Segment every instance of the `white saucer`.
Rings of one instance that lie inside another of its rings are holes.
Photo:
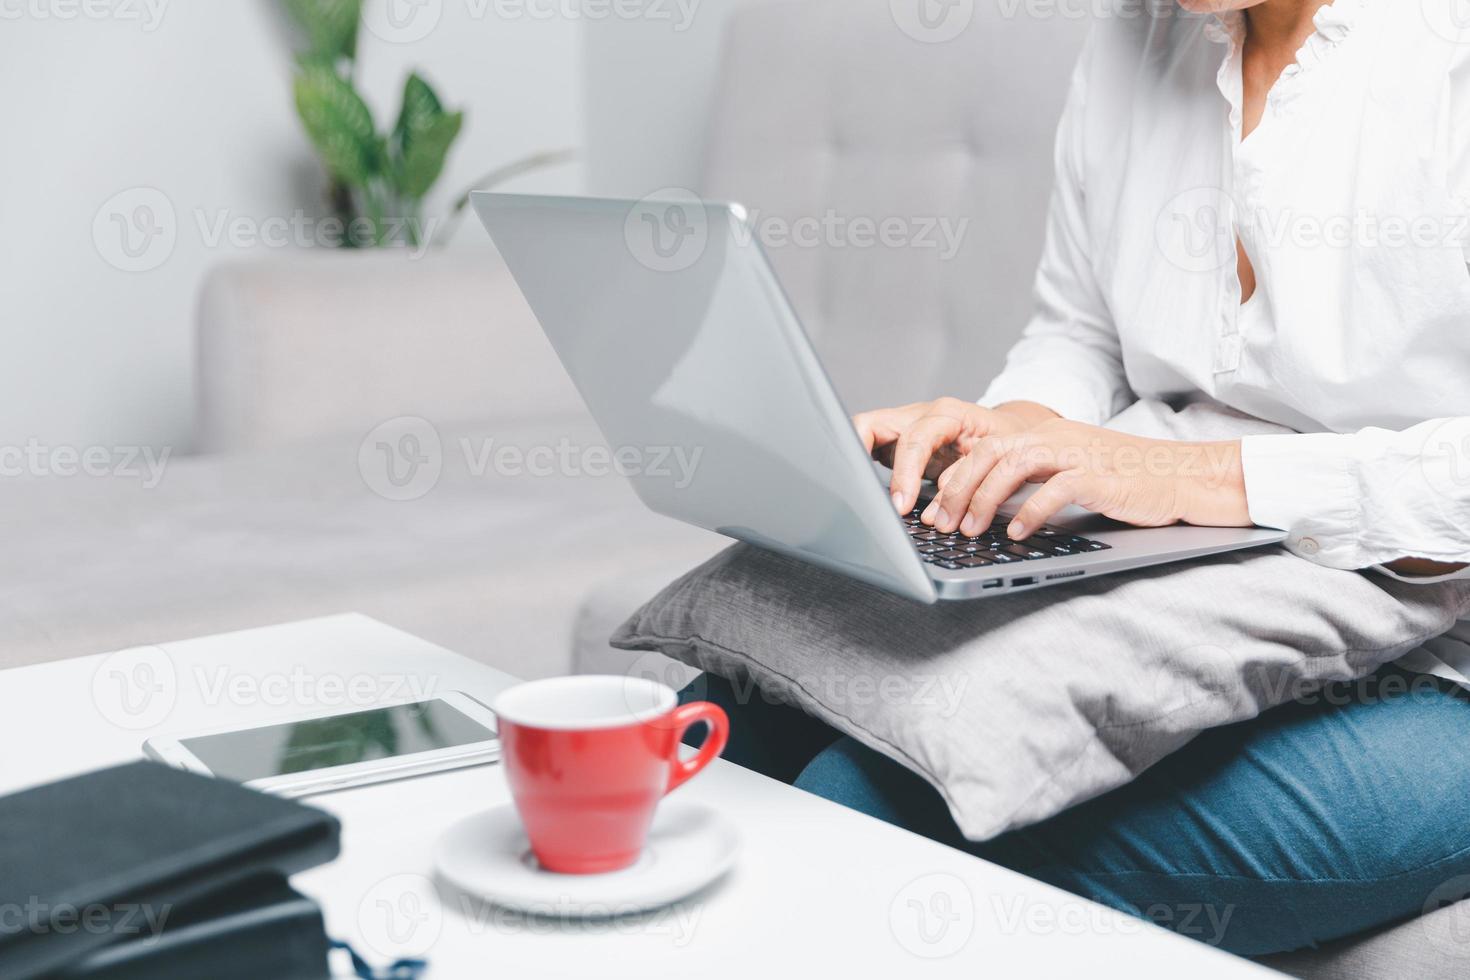
[[[648,911],[671,904],[703,888],[729,870],[739,853],[739,837],[733,825],[716,811],[702,806],[666,802],[658,808],[646,847],[638,862],[626,869],[602,874],[572,875],[544,871],[535,860],[515,808],[510,803],[469,817],[452,826],[436,843],[435,864],[438,874],[453,886],[502,907],[544,917],[605,918]]]

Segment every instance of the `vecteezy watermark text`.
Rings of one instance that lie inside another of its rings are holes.
[[[260,675],[237,672],[223,665],[208,669],[197,665],[193,672],[201,703],[211,706],[226,704],[236,705],[297,706],[320,708],[355,707],[363,708],[403,702],[423,702],[437,694],[438,677],[399,673],[343,673],[310,671],[298,665],[289,671]]]
[[[672,480],[674,489],[687,489],[693,480],[703,454],[703,447],[663,446],[611,448],[603,445],[579,445],[564,437],[555,444],[526,447],[510,444],[498,444],[492,437],[477,444],[469,439],[460,439],[459,443],[472,475],[481,477],[492,470],[500,476],[546,478],[554,476],[600,478],[616,475],[624,477],[638,476]]]
[[[570,892],[529,903],[516,910],[480,901],[460,892],[442,893],[436,881],[419,873],[407,872],[389,876],[372,884],[359,900],[357,920],[360,938],[369,950],[385,958],[429,955],[441,937],[447,917],[453,916],[464,931],[475,938],[490,935],[583,935],[649,936],[665,938],[673,948],[682,949],[694,940],[704,909],[703,903],[673,903],[651,911],[641,904],[612,901],[601,902],[575,898]]]
[[[1175,195],[1161,209],[1156,220],[1155,235],[1158,249],[1172,265],[1189,272],[1215,272],[1236,260],[1237,225],[1250,226],[1255,243],[1268,250],[1304,249],[1411,249],[1421,251],[1444,249],[1470,253],[1470,212],[1460,210],[1449,213],[1391,214],[1362,208],[1338,213],[1311,213],[1293,209],[1241,208],[1226,191],[1217,187],[1195,187]]]
[[[411,44],[422,40],[434,32],[443,21],[446,5],[455,5],[461,15],[450,18],[457,24],[463,20],[482,21],[492,17],[501,22],[639,21],[667,25],[676,33],[683,33],[691,28],[703,0],[367,0],[363,8],[364,24],[369,33],[386,42],[397,44]]]
[[[432,674],[369,671],[314,671],[300,665],[282,671],[258,672],[217,665],[196,664],[184,670],[162,647],[140,647],[109,654],[93,674],[92,701],[99,714],[116,727],[129,731],[155,727],[165,721],[176,707],[181,688],[193,690],[201,704],[212,709],[221,705],[328,710],[363,708],[431,700],[439,691],[439,676]]]
[[[854,250],[914,250],[934,253],[940,261],[950,262],[961,253],[972,221],[964,216],[906,214],[849,214],[832,207],[819,214],[789,216],[766,213],[758,209],[737,208],[736,220],[729,225],[729,236],[737,247],[748,247],[756,240],[767,250],[801,249]],[[629,211],[624,224],[625,242],[630,252],[644,266],[658,272],[681,272],[697,263],[708,247],[711,233],[710,206],[691,191],[681,188],[665,188],[638,200]]]
[[[262,218],[236,213],[227,208],[211,210],[201,208],[194,212],[199,239],[206,248],[232,247],[243,249],[260,247],[273,248],[337,248],[347,243],[371,240],[376,233],[385,242],[398,244],[417,259],[427,251],[440,222],[438,218],[386,217],[376,224],[372,219],[360,217],[347,221],[335,216],[315,217],[302,211]],[[404,244],[416,240],[416,245]]]
[[[693,483],[703,457],[703,446],[609,446],[598,444],[580,444],[565,436],[553,443],[524,446],[488,438],[459,437],[452,446],[458,451],[458,462],[471,477],[482,478],[493,472],[500,477],[541,479],[556,477],[601,479],[614,476],[668,481],[675,490],[685,490]],[[371,430],[359,446],[358,467],[365,484],[375,493],[389,500],[405,501],[423,498],[437,485],[450,454],[435,425],[420,417],[404,416],[385,422]]]
[[[703,0],[463,0],[472,17],[483,18],[488,13],[503,21],[529,20],[598,21],[616,20],[667,23],[677,33],[687,32],[692,26]]]
[[[958,255],[970,225],[969,217],[887,215],[883,216],[845,215],[834,209],[829,209],[821,215],[787,218],[750,210],[748,224],[736,227],[735,238],[738,245],[748,245],[756,238],[768,249],[797,248],[801,249],[868,250],[880,247],[887,249],[910,249],[934,251],[942,261],[950,261]]]
[[[954,717],[962,707],[972,676],[962,673],[899,673],[835,672],[794,674],[789,681],[791,687],[807,692],[825,705],[843,707],[896,706],[913,706],[931,709],[934,716],[942,718]],[[790,703],[783,695],[758,686],[752,677],[730,681],[737,704],[749,704],[757,699],[777,705]]]
[[[63,935],[83,934],[111,936],[117,938],[146,936],[157,937],[163,930],[172,911],[170,904],[130,903],[98,903],[82,904],[46,902],[38,896],[30,896],[26,901],[0,903],[0,934]]]
[[[348,220],[333,215],[317,216],[302,210],[263,216],[244,213],[228,208],[194,207],[183,220],[169,195],[154,187],[133,187],[117,193],[104,202],[94,215],[92,228],[94,247],[106,263],[121,271],[135,273],[148,272],[165,264],[176,250],[181,236],[187,236],[207,251],[228,248],[238,250],[335,248],[350,243],[377,241],[384,247],[398,248],[416,260],[426,254],[442,220],[415,216],[387,216],[377,221],[361,216]]]
[[[0,0],[0,21],[18,21],[23,20],[69,22],[82,20],[93,21],[107,21],[138,24],[144,32],[152,33],[160,26],[170,0]]]
[[[69,478],[80,476],[100,478],[136,479],[146,489],[154,489],[161,483],[172,452],[171,447],[156,448],[141,446],[94,446],[48,445],[32,437],[23,445],[0,445],[0,478],[38,477]]]
[[[1235,905],[1204,903],[1155,903],[1150,905],[1115,909],[1099,900],[1035,900],[1026,896],[1009,897],[992,895],[990,901],[995,926],[1001,934],[1062,935],[1133,935],[1145,930],[1147,921],[1213,946],[1218,946],[1224,941],[1235,910]]]

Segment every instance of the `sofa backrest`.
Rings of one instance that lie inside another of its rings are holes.
[[[1027,319],[1052,175],[1052,144],[1070,73],[1088,24],[1063,4],[920,0],[781,0],[740,10],[730,21],[706,158],[703,194],[749,207],[776,269],[850,410],[939,396],[978,397]]]
[[[407,249],[356,251],[318,249],[220,265],[204,280],[198,312],[197,361],[199,384],[195,449],[206,453],[267,448],[345,434],[363,436],[385,422],[404,416],[419,416],[439,424],[582,415],[582,403],[521,294],[492,247],[432,250],[417,258]]]
[[[706,148],[704,195],[741,201],[752,210],[782,281],[794,300],[849,408],[853,410],[949,394],[974,398],[996,371],[1026,317],[1052,170],[1050,148],[1065,89],[1087,23],[1059,13],[1065,5],[1034,5],[1018,0],[779,0],[745,7],[731,15]],[[363,433],[396,416],[421,415],[436,422],[580,414],[582,406],[523,299],[493,254],[453,249],[416,260],[402,254],[291,254],[221,265],[205,282],[198,313],[198,449],[212,451],[262,448],[347,432]],[[941,16],[930,24],[963,28],[949,41],[929,42],[920,12]]]

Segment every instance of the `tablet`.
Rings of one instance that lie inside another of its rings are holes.
[[[493,715],[488,708],[463,693],[453,692],[423,700],[271,722],[260,726],[148,738],[143,751],[154,760],[196,772],[228,779],[268,792],[293,797],[497,761],[501,753]]]

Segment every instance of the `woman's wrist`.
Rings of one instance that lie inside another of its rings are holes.
[[[1245,484],[1241,441],[1185,444],[1181,456],[1181,484],[1184,489],[1180,520],[1188,524],[1219,527],[1252,527]]]

